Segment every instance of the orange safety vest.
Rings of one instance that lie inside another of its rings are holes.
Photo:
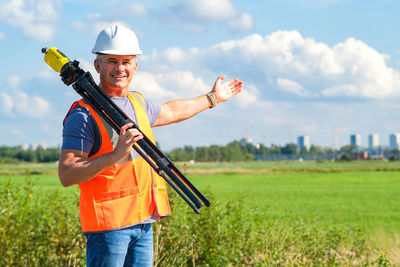
[[[167,193],[166,185],[164,179],[157,174],[143,158],[132,149],[129,155],[113,166],[104,170],[90,180],[79,184],[81,192],[80,197],[80,214],[81,224],[83,232],[93,232],[120,229],[142,222],[150,217],[154,214],[159,214],[162,218],[171,214]],[[118,141],[118,135],[114,129],[99,116],[91,106],[80,100],[72,105],[70,111],[78,105],[87,108],[95,120],[101,135],[101,146],[98,152],[89,158],[95,158],[107,153],[112,152]],[[135,96],[128,92],[128,96],[134,108],[135,113],[140,130],[154,143],[154,136],[146,113],[143,107],[145,103],[143,98],[139,93],[134,92]]]

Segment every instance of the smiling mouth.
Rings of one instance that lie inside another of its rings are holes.
[[[112,78],[117,79],[122,79],[128,77],[126,76],[118,76],[112,75]]]

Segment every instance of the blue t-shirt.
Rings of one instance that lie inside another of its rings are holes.
[[[78,105],[78,106],[73,109],[68,116],[64,124],[63,135],[62,149],[73,149],[83,151],[91,155],[92,155],[99,151],[101,143],[100,135],[100,131],[94,119],[87,109]],[[128,117],[138,125],[137,121],[133,107],[128,97],[113,97],[111,98],[118,107],[125,112]],[[145,106],[145,110],[151,126],[153,125],[157,119],[161,111],[161,105],[158,103],[145,98],[146,105]]]

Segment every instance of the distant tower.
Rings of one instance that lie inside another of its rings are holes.
[[[303,136],[299,136],[298,139],[298,151],[301,151],[303,148],[304,146],[307,150],[307,152],[310,148],[310,140],[309,136],[305,136],[307,135]]]
[[[264,146],[267,147],[267,133],[264,133],[263,138],[264,136]]]
[[[339,148],[338,133],[338,128],[336,127],[334,127],[333,132],[334,139],[333,140],[333,148],[336,150],[340,149]]]
[[[350,137],[350,145],[355,145],[353,146],[361,147],[361,138],[360,134],[352,134]]]
[[[394,133],[389,136],[389,149],[394,150],[394,149],[398,149],[399,151],[400,147],[400,134],[398,133]]]
[[[247,128],[245,128],[244,131],[243,136],[240,140],[240,142],[244,145],[250,143],[252,143],[252,139],[248,137],[247,132]]]
[[[370,134],[368,137],[368,145],[369,149],[375,149],[380,146],[379,141],[379,135],[377,134]]]

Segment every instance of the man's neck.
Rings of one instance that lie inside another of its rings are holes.
[[[99,87],[103,90],[104,93],[110,97],[123,97],[127,96],[128,88],[112,88],[105,86],[104,86],[100,83]]]

